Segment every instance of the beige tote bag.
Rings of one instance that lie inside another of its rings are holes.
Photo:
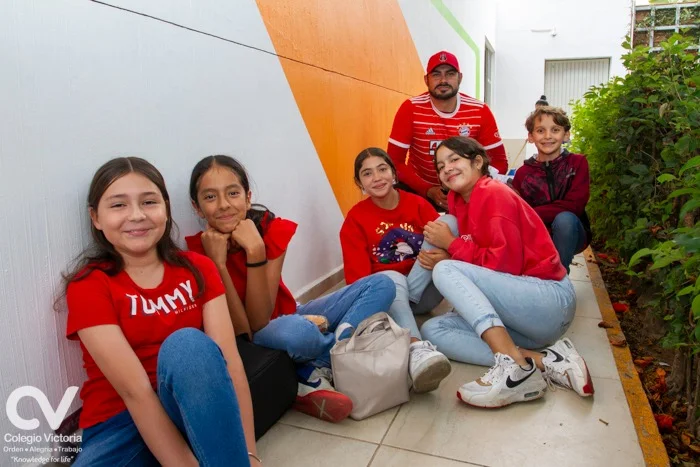
[[[409,400],[410,381],[408,375],[410,336],[409,331],[398,326],[394,320],[386,313],[380,312],[362,321],[349,339],[337,340],[343,331],[353,327],[345,322],[336,329],[336,343],[330,351],[335,389],[351,398],[353,404],[353,410],[349,416],[356,420],[360,420],[405,402]]]

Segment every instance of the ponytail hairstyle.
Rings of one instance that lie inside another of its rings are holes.
[[[199,208],[199,204],[197,195],[200,180],[202,176],[214,167],[222,167],[230,169],[239,179],[244,190],[247,196],[250,191],[249,177],[243,165],[237,160],[229,156],[223,155],[212,155],[204,158],[197,163],[192,171],[189,187],[190,200]],[[259,204],[252,204],[250,209],[246,213],[246,219],[252,220],[262,238],[267,225],[276,217],[266,206]]]
[[[156,167],[144,159],[136,157],[121,157],[110,160],[100,167],[95,174],[90,185],[87,200],[87,206],[92,210],[96,212],[100,201],[105,192],[115,181],[128,174],[135,173],[143,176],[156,185],[165,203],[167,220],[163,235],[156,245],[158,257],[161,261],[188,269],[194,275],[198,288],[198,296],[204,292],[205,284],[201,272],[184,256],[180,254],[182,250],[177,246],[172,237],[173,233],[178,234],[178,227],[172,219],[170,200],[163,177]],[[54,303],[54,308],[59,309],[59,303],[64,296],[70,283],[78,281],[86,277],[94,270],[99,270],[110,276],[114,276],[124,269],[124,260],[114,247],[107,239],[102,231],[98,230],[91,221],[90,227],[92,242],[74,261],[68,272],[62,274],[63,280],[63,292]]]

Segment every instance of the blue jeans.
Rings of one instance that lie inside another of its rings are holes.
[[[562,265],[566,268],[567,274],[569,273],[571,263],[574,255],[584,249],[586,240],[586,234],[582,223],[578,217],[574,213],[566,211],[558,214],[555,218],[551,225],[552,237],[553,242],[559,254]]]
[[[454,307],[454,311],[428,320],[421,329],[422,335],[438,347],[448,358],[467,363],[489,366],[494,362],[493,352],[480,336],[488,329],[497,326],[504,327],[518,346],[528,349],[542,348],[560,338],[566,331],[574,318],[576,299],[574,288],[567,275],[559,281],[511,275],[457,260],[444,260],[437,264],[432,275],[436,287]]]
[[[222,354],[216,343],[198,329],[184,328],[173,333],[164,341],[159,351],[157,373],[158,396],[167,414],[186,439],[201,466],[250,466],[237,397]],[[82,438],[82,450],[74,464],[75,467],[123,467],[160,466],[158,462],[146,445],[138,431],[129,412],[125,410],[103,422],[85,429]]]
[[[408,284],[414,284],[413,289],[409,288],[410,300],[417,304],[421,299],[421,293],[432,281],[437,290],[454,307],[454,311],[428,320],[421,329],[421,336],[437,346],[439,350],[452,360],[489,366],[493,364],[493,354],[489,347],[480,337],[485,330],[494,326],[504,326],[517,345],[529,349],[541,348],[553,342],[563,335],[573,319],[576,306],[576,298],[573,286],[566,276],[560,281],[544,280],[532,277],[510,275],[457,260],[443,260],[436,265],[432,271],[426,270],[417,261],[408,276]],[[453,235],[459,235],[457,221],[453,215],[446,214],[437,219],[448,225]],[[422,249],[435,248],[427,242],[423,242]]]
[[[416,323],[415,316],[427,313],[437,306],[443,299],[442,295],[436,288],[432,280],[432,272],[425,269],[416,261],[409,274],[405,276],[395,271],[383,271],[379,273],[388,276],[394,281],[396,288],[396,297],[390,308],[388,313],[401,327],[409,330],[412,338],[423,339]],[[455,235],[458,229],[455,216],[446,214],[441,216],[438,220],[447,224]],[[434,247],[425,241],[420,249],[433,249]]]
[[[389,270],[377,273],[391,278],[395,285],[396,289],[396,296],[389,309],[388,313],[396,322],[401,327],[409,330],[411,336],[420,340],[422,337],[416,322],[415,315],[420,315],[428,313],[442,301],[443,297],[435,287],[430,278],[426,281],[424,276],[418,275],[406,276],[396,271]],[[418,303],[411,302],[409,297],[412,295],[419,297]]]
[[[348,323],[355,328],[363,320],[379,312],[388,310],[396,294],[396,288],[391,279],[382,275],[372,275],[361,279],[352,284],[326,296],[318,298],[298,307],[295,314],[280,316],[270,321],[265,327],[254,334],[253,341],[256,345],[286,351],[295,362],[309,362],[316,367],[330,367],[330,350],[335,342],[334,330],[342,323]],[[329,324],[328,332],[322,334],[316,325],[302,316],[304,315],[321,315],[327,317]]]

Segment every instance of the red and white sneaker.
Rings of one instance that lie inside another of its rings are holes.
[[[586,397],[594,394],[594,390],[593,383],[586,364],[584,360],[576,350],[571,341],[567,338],[562,338],[551,346],[546,348],[542,352],[546,355],[542,358],[542,362],[545,367],[544,376],[547,381],[568,389],[572,389],[581,396]]]
[[[335,390],[331,383],[332,379],[332,371],[328,368],[315,368],[311,373],[307,380],[298,383],[298,391],[296,400],[293,406],[296,410],[322,420],[330,421],[335,423],[343,420],[349,416],[352,410],[353,406],[351,399],[347,396]]]

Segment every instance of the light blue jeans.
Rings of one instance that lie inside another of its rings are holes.
[[[420,275],[406,276],[396,271],[389,270],[377,273],[391,278],[395,285],[396,289],[396,296],[388,311],[388,313],[396,322],[400,327],[410,330],[410,336],[421,340],[422,337],[416,322],[415,316],[428,313],[442,301],[443,297],[433,284],[431,278]],[[415,296],[419,297],[418,303],[410,302],[410,296]]]
[[[423,339],[416,322],[415,316],[428,313],[444,299],[433,283],[431,271],[425,269],[416,261],[409,274],[405,276],[397,271],[384,271],[377,273],[390,277],[395,284],[396,290],[396,296],[388,312],[398,325],[410,331],[410,336],[419,339]],[[455,217],[450,215],[443,215],[438,220],[447,223],[453,232],[457,232],[457,222]],[[430,249],[435,248],[424,241],[422,249]]]
[[[166,412],[188,442],[201,466],[250,466],[236,394],[224,358],[218,345],[201,331],[193,328],[184,328],[173,333],[163,342],[158,355],[157,374],[158,396]],[[147,467],[160,465],[143,440],[129,412],[125,410],[103,422],[85,429],[82,438],[81,451],[73,465],[77,467]]]
[[[330,350],[335,342],[334,332],[339,324],[344,323],[357,327],[361,321],[379,312],[388,310],[396,294],[396,288],[391,279],[383,275],[372,275],[361,279],[333,293],[299,306],[295,314],[280,316],[270,321],[267,326],[255,333],[253,337],[253,343],[266,347],[286,351],[294,361],[301,363],[308,362],[317,367],[330,367]],[[304,315],[321,315],[327,317],[329,324],[328,332],[322,334],[316,325],[302,316]]]
[[[505,327],[517,346],[529,349],[541,348],[555,341],[565,333],[573,319],[576,306],[576,295],[570,280],[566,277],[559,281],[538,279],[533,277],[512,275],[495,271],[458,260],[443,260],[436,265],[432,272],[424,269],[417,262],[409,275],[409,282],[423,283],[430,278],[441,295],[453,305],[455,311],[428,320],[420,330],[423,338],[432,342],[449,358],[461,362],[490,366],[494,363],[493,353],[489,347],[480,337],[485,330],[495,326]],[[456,218],[450,214],[438,219],[448,224],[453,234],[458,235]],[[410,299],[416,303],[421,297],[411,295]],[[425,241],[422,248],[434,248]]]

